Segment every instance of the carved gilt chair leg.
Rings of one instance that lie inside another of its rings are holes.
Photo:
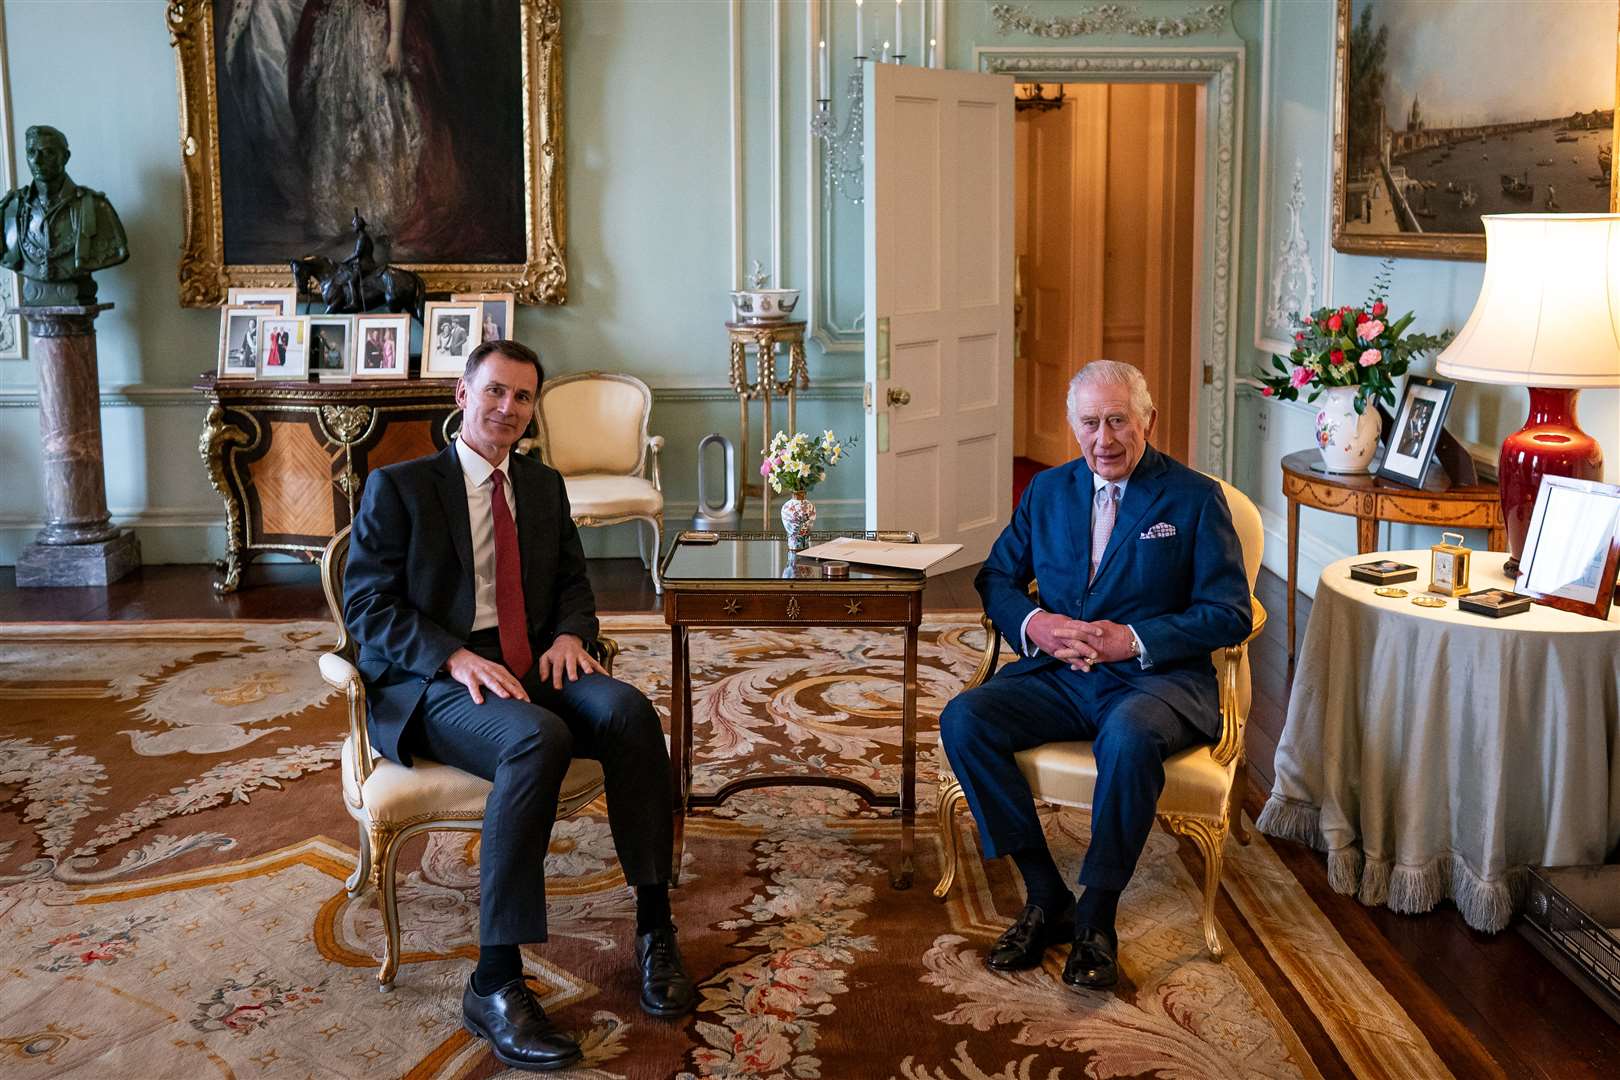
[[[383,961],[377,977],[380,991],[389,992],[393,990],[393,982],[398,967],[401,947],[399,918],[395,885],[395,871],[400,844],[397,833],[383,826],[373,825],[372,841],[379,905],[385,931],[385,951]]]
[[[937,824],[944,848],[940,880],[933,891],[934,897],[942,902],[946,899],[955,881],[959,856],[959,840],[955,818],[958,811],[965,801],[965,795],[961,785],[955,776],[948,773],[941,778],[938,796]]]
[[[358,829],[359,836],[357,862],[354,872],[345,882],[346,891],[351,898],[356,896],[366,888],[372,875],[372,852],[369,833],[365,825],[360,825]]]

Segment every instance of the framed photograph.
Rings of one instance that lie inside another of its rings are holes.
[[[258,367],[260,323],[269,313],[263,308],[247,306],[228,306],[222,310],[217,372],[220,379],[253,379],[257,377]]]
[[[1433,464],[1433,456],[1455,388],[1455,383],[1438,378],[1408,375],[1391,430],[1385,434],[1386,448],[1377,476],[1422,489]]]
[[[378,260],[417,271],[430,292],[486,291],[519,281],[518,302],[563,304],[566,293],[563,187],[562,0],[411,0],[407,3],[200,0],[158,6],[177,55],[181,158],[185,179],[185,229],[179,263],[180,301],[185,306],[218,305],[232,286],[284,286],[290,283],[289,257],[317,253],[340,260],[354,250],[349,221],[356,207],[370,225]]]
[[[281,316],[292,317],[296,315],[298,299],[296,289],[290,287],[284,288],[265,288],[233,287],[228,290],[227,304],[234,306],[246,306],[275,309]]]
[[[1536,598],[1537,603],[1607,620],[1620,570],[1620,486],[1556,476],[1543,476],[1521,558],[1516,592]]]
[[[1484,260],[1483,214],[1532,212],[1603,213],[1617,209],[1613,157],[1616,129],[1617,30],[1620,26],[1620,0],[1496,0],[1338,0],[1333,113],[1332,246],[1347,253]]]
[[[510,338],[513,322],[515,294],[509,293],[456,294],[451,297],[452,302],[478,302],[481,307],[481,328],[480,341],[490,341]]]
[[[347,382],[353,374],[354,362],[354,317],[345,315],[308,316],[310,330],[309,345],[309,370],[323,382]]]
[[[307,317],[287,318],[277,316],[261,318],[259,325],[259,359],[258,378],[268,380],[307,380],[309,375],[309,326]]]
[[[481,303],[462,303],[433,301],[426,304],[424,312],[424,331],[422,357],[422,377],[427,378],[454,378],[462,375],[469,354],[481,341],[483,311]]]
[[[356,315],[354,332],[355,364],[354,373],[356,378],[404,378],[408,377],[411,318],[408,314],[388,315]]]

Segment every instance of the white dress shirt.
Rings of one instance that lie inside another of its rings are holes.
[[[474,631],[498,626],[495,548],[492,511],[493,477],[498,468],[507,478],[505,493],[508,507],[515,524],[518,510],[510,481],[510,454],[496,467],[457,437],[455,444],[464,479],[471,533],[475,579],[475,612],[472,627]]]
[[[1030,620],[1045,609],[1037,607],[1027,615],[1020,627],[1020,636],[1022,640],[1022,651],[1025,656],[1035,656],[1040,650],[1034,646],[1028,635],[1028,627]],[[1110,482],[1093,472],[1094,490],[1094,499],[1111,482],[1118,490],[1117,500],[1122,504],[1129,478]],[[1139,637],[1132,626],[1126,625],[1136,643],[1138,658],[1141,668],[1146,669],[1151,666],[1151,662]],[[1116,529],[1118,525],[1116,517]]]

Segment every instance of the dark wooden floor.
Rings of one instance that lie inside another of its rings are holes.
[[[1366,907],[1329,889],[1322,856],[1298,845],[1275,841],[1278,852],[1369,969],[1409,1004],[1437,1050],[1458,1075],[1478,1075],[1478,1066],[1464,1071],[1470,1037],[1482,1045],[1506,1077],[1620,1077],[1620,1027],[1585,997],[1515,930],[1489,936],[1469,929],[1450,905],[1424,916],[1405,916]],[[246,619],[314,619],[327,615],[314,567],[271,563],[247,568],[240,591],[222,598],[212,591],[213,573],[204,566],[149,566],[109,588],[17,590],[12,569],[0,569],[0,621],[241,618]],[[1272,618],[1252,647],[1253,699],[1247,742],[1252,784],[1250,811],[1255,812],[1272,779],[1275,749],[1283,727],[1291,678],[1286,656],[1283,582],[1264,571],[1257,592]],[[633,559],[593,560],[589,571],[602,612],[657,612],[661,605],[639,563]],[[929,579],[924,608],[931,612],[978,610],[971,568]],[[1296,619],[1302,633],[1309,616],[1310,601],[1301,595]]]

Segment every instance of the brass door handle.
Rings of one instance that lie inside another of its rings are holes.
[[[902,388],[892,387],[887,390],[887,397],[888,401],[891,406],[903,406],[909,404],[911,400],[911,396],[908,390]]]

